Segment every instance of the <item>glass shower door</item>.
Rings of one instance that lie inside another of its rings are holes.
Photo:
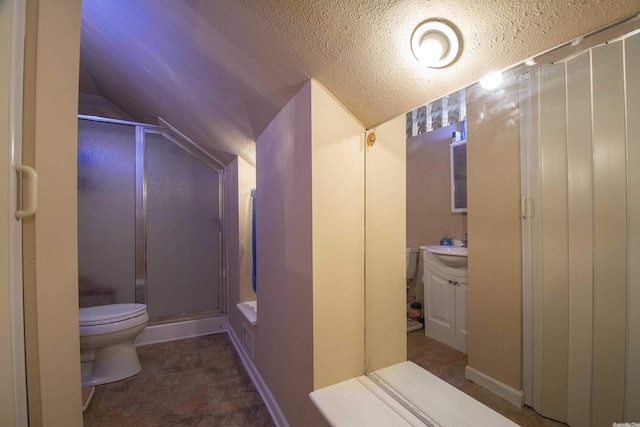
[[[116,303],[134,302],[135,266],[135,213],[136,207],[135,162],[136,126],[79,119],[78,125],[78,258],[80,307],[84,307]]]
[[[173,142],[162,133],[146,132],[146,237],[147,302],[150,318],[160,320],[166,317],[174,317],[182,314],[217,313],[221,311],[219,294],[221,254],[220,185],[220,173],[215,170]]]

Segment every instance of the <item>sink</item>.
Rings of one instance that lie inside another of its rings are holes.
[[[467,266],[467,260],[468,248],[449,246],[435,245],[433,246],[426,246],[427,251],[431,253],[443,263],[449,266],[458,268]]]

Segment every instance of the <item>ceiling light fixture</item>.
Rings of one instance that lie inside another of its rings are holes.
[[[483,88],[487,90],[491,90],[497,88],[502,82],[502,72],[498,71],[494,71],[489,73],[484,77],[480,80],[480,84]]]
[[[436,20],[429,20],[419,25],[415,30],[411,39],[411,46],[414,55],[419,62],[431,68],[442,68],[448,66],[456,60],[460,52],[460,41],[457,32],[452,25],[442,21]]]

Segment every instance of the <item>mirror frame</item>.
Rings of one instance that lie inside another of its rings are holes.
[[[450,144],[450,177],[451,199],[451,212],[458,213],[467,212],[467,205],[466,188],[465,191],[465,200],[464,207],[456,206],[456,182],[455,177],[456,173],[455,160],[455,148],[462,146],[465,148],[465,165],[466,163],[466,146],[467,140],[460,141],[454,142]],[[465,169],[465,183],[467,179],[466,172],[466,166]]]

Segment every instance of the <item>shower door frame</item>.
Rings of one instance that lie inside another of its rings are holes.
[[[135,303],[147,304],[147,267],[146,263],[147,223],[147,170],[146,151],[147,143],[146,138],[147,134],[161,135],[213,170],[218,173],[218,207],[219,229],[218,248],[219,252],[218,267],[218,308],[214,309],[150,318],[149,325],[154,325],[202,319],[226,314],[225,293],[226,285],[224,272],[225,261],[224,217],[223,195],[224,187],[224,165],[184,135],[167,123],[160,119],[165,126],[153,125],[130,121],[85,115],[78,115],[78,119],[107,123],[131,126],[135,127],[135,258]]]

